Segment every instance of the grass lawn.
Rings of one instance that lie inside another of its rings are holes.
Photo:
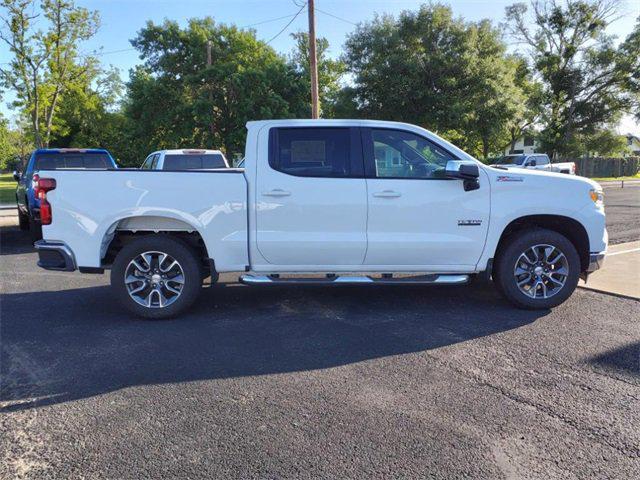
[[[613,181],[630,180],[640,180],[640,173],[637,174],[633,176],[611,177],[602,177],[592,178],[592,180],[594,180],[598,182]]]
[[[11,204],[15,205],[15,197],[16,183],[11,173],[5,174],[0,174],[0,204]]]

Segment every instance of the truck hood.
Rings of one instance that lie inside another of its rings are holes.
[[[519,168],[509,168],[509,166],[499,165],[503,168],[497,168],[489,165],[486,169],[495,182],[500,183],[519,182],[523,182],[535,185],[560,186],[564,188],[580,190],[591,190],[589,189],[601,190],[602,188],[598,183],[590,179],[576,175],[570,175],[557,172]],[[509,178],[500,178],[501,176]]]

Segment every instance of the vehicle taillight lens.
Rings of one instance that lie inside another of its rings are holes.
[[[56,188],[56,180],[49,178],[40,178],[37,174],[33,176],[34,192],[36,197],[40,202],[40,218],[42,225],[49,225],[52,221],[52,212],[51,205],[47,202],[46,193]]]

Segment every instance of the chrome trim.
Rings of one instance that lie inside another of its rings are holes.
[[[73,253],[69,247],[64,242],[56,241],[39,240],[34,243],[34,248],[38,251],[56,251],[61,254],[65,263],[64,267],[56,267],[46,266],[42,264],[41,260],[38,260],[37,265],[42,268],[47,270],[66,271],[72,271],[76,270],[76,264]]]
[[[606,254],[604,251],[599,253],[591,253],[590,256],[589,264],[586,271],[589,273],[591,273],[601,268],[602,268]]]
[[[337,276],[328,278],[324,277],[312,278],[284,278],[262,275],[244,274],[239,277],[239,282],[249,285],[273,285],[296,284],[319,285],[333,285],[337,284],[348,285],[363,285],[361,284],[390,285],[402,284],[411,285],[455,285],[466,284],[469,280],[469,275],[465,274],[432,274],[410,277],[388,278],[374,278],[367,276]]]

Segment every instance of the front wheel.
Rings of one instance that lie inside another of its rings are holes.
[[[493,276],[499,291],[510,301],[520,308],[531,309],[545,309],[557,306],[567,300],[577,286],[580,270],[580,260],[575,247],[568,239],[558,232],[544,229],[532,229],[515,233],[512,237],[501,249],[497,256]]]
[[[185,242],[167,235],[157,234],[139,238],[126,245],[116,256],[111,272],[111,286],[120,303],[131,312],[138,316],[151,319],[161,319],[173,317],[183,312],[194,303],[201,289],[201,269],[195,253]]]

